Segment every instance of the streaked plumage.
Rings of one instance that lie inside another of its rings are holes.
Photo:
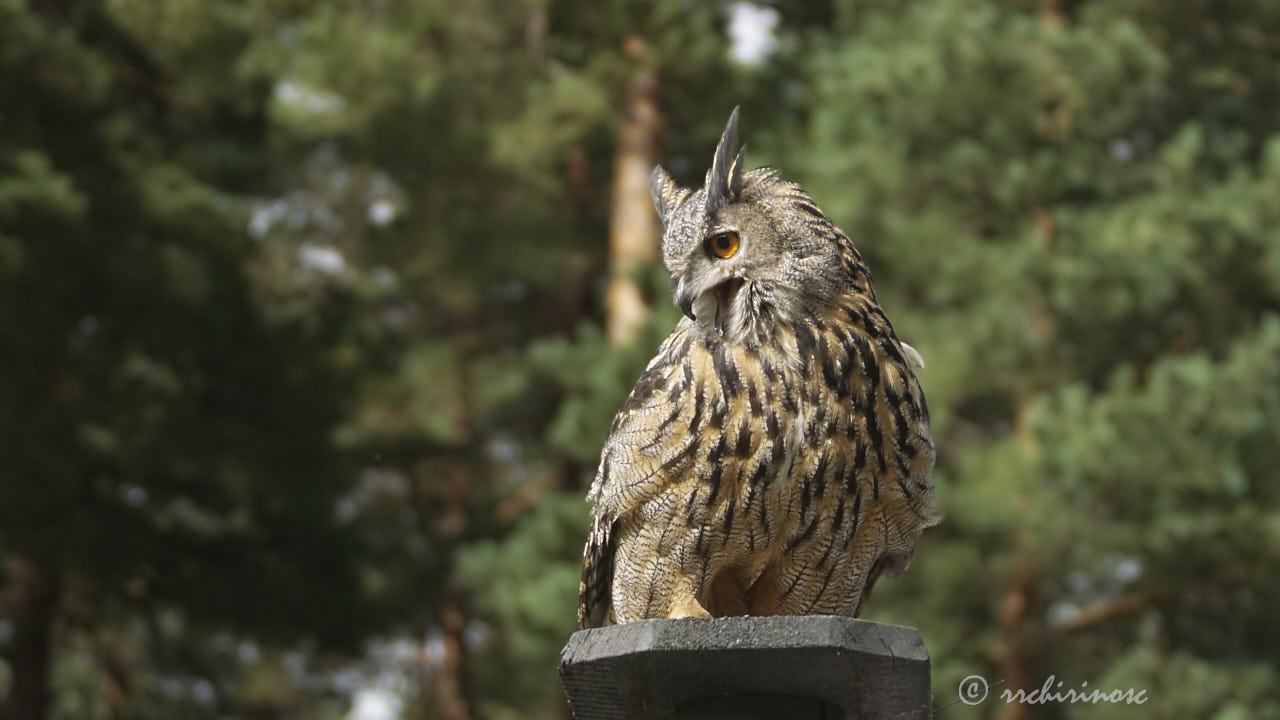
[[[743,173],[743,152],[736,152],[736,109],[717,150],[704,187],[694,192],[678,188],[662,168],[655,168],[651,190],[664,227],[663,258],[686,316],[658,350],[615,419],[588,497],[594,506],[580,593],[579,622],[583,627],[655,617],[760,614],[857,614],[877,577],[905,570],[922,529],[938,522],[930,477],[934,456],[926,405],[912,368],[921,364],[915,350],[900,342],[876,300],[869,271],[854,246],[800,188],[767,167]]]

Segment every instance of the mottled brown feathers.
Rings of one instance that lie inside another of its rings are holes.
[[[693,317],[682,319],[645,370],[615,420],[589,494],[593,509],[580,592],[579,623],[584,627],[645,618],[745,614],[857,614],[877,577],[905,570],[921,531],[937,521],[930,476],[934,458],[926,402],[912,369],[921,365],[918,352],[900,342],[876,300],[869,271],[849,240],[798,186],[780,179],[772,169],[745,173],[738,198],[707,216],[705,191],[680,191],[655,172],[655,194],[664,224],[663,254],[680,302],[686,301]],[[707,234],[728,228],[742,235],[742,257],[724,261],[707,256],[701,245]]]

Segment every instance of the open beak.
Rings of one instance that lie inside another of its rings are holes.
[[[715,324],[717,331],[723,336],[729,311],[738,292],[744,284],[744,280],[737,277],[732,277],[713,288],[717,301]]]
[[[708,291],[715,297],[716,320],[715,324],[718,330],[723,333],[725,321],[735,297],[746,282],[740,277],[730,277]],[[689,319],[696,320],[697,317],[692,308],[700,296],[694,294],[686,284],[684,280],[679,280],[675,289],[674,298],[676,304]]]

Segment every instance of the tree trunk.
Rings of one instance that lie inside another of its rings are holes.
[[[440,609],[443,634],[443,651],[440,671],[436,681],[436,695],[438,699],[440,716],[444,720],[467,720],[471,715],[469,698],[466,683],[469,673],[464,634],[467,620],[456,600],[445,600]]]
[[[1063,4],[1063,0],[1039,0],[1037,12],[1038,16],[1041,22],[1046,24],[1058,26],[1062,24],[1064,17]]]
[[[434,689],[438,704],[439,717],[445,720],[468,720],[473,712],[469,691],[469,671],[465,638],[467,619],[460,596],[447,587],[438,603],[443,646],[439,670],[434,679]],[[476,341],[472,328],[475,322],[462,322],[451,338],[452,349],[459,360],[456,399],[452,409],[455,438],[463,447],[473,447],[477,438],[474,414],[472,378],[470,368]],[[439,531],[443,539],[452,546],[464,532],[470,520],[470,499],[472,491],[472,451],[466,458],[452,463],[444,476],[447,480],[438,487],[441,516]]]
[[[4,596],[9,618],[13,626],[12,652],[9,658],[12,675],[6,720],[44,720],[48,711],[51,635],[57,596],[56,586],[36,564],[21,556],[9,556],[4,562],[7,578]]]
[[[998,691],[1008,690],[1014,693],[1021,689],[1030,692],[1032,688],[1036,649],[1032,640],[1034,633],[1034,621],[1031,614],[1032,599],[1031,595],[1034,578],[1033,566],[1029,557],[1024,557],[1016,563],[1009,579],[1000,607],[1000,622],[1003,640],[1003,646],[1000,655],[1000,671],[1003,684]],[[1025,720],[1030,717],[1030,705],[1020,702],[1006,703],[998,716],[999,720]]]
[[[611,342],[618,346],[630,341],[647,316],[649,310],[635,274],[656,260],[659,234],[658,222],[649,194],[649,177],[657,161],[662,125],[657,102],[659,83],[657,70],[645,62],[646,45],[641,37],[633,35],[624,39],[623,52],[638,65],[625,83],[623,94],[623,121],[619,131],[613,171],[610,226],[610,281],[608,290],[606,332]]]

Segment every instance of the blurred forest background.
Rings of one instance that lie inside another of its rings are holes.
[[[555,662],[572,629],[588,482],[613,413],[677,315],[655,256],[656,227],[642,179],[659,160],[686,184],[698,185],[729,110],[740,103],[752,166],[772,163],[802,184],[861,247],[900,335],[922,352],[939,456],[935,479],[946,522],[925,534],[907,577],[877,587],[867,617],[919,627],[934,657],[935,707],[955,701],[958,679],[981,673],[996,687],[986,704],[941,709],[941,718],[1132,718],[1132,706],[1007,706],[993,699],[1001,687],[1037,687],[1051,673],[1071,687],[1147,689],[1146,718],[1280,719],[1280,32],[1277,0],[863,0],[744,2],[540,0],[0,0],[0,716],[3,720],[565,718]]]

